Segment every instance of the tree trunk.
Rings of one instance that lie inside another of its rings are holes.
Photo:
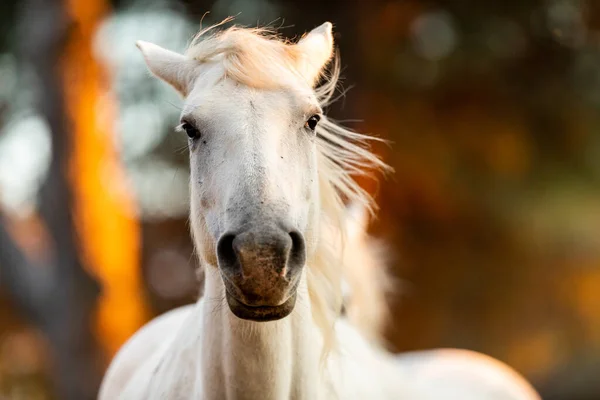
[[[1,283],[25,314],[45,335],[51,347],[54,365],[52,369],[59,398],[67,400],[95,400],[100,376],[99,351],[90,329],[99,286],[84,270],[79,252],[79,242],[72,214],[73,205],[68,168],[72,149],[70,129],[66,111],[60,62],[70,25],[63,2],[55,0],[28,0],[22,3],[20,38],[22,58],[34,68],[37,91],[37,110],[46,121],[50,130],[52,143],[52,159],[47,178],[40,192],[40,212],[50,239],[51,252],[43,264],[39,265],[28,258],[15,242],[5,227],[0,223],[0,263]]]

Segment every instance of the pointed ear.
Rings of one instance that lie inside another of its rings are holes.
[[[314,29],[304,36],[296,45],[300,55],[298,65],[298,69],[305,78],[314,85],[318,80],[321,75],[323,69],[331,59],[333,54],[333,46],[332,25],[329,21]]]
[[[194,60],[188,58],[183,55],[163,48],[154,44],[142,41],[137,41],[136,45],[140,50],[148,67],[152,74],[174,87],[183,97],[187,96],[198,73],[198,63]]]

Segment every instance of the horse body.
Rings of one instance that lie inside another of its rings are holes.
[[[274,359],[266,360],[260,346],[267,338],[270,356],[283,342],[273,343],[274,336],[264,329],[249,328],[237,338],[241,352],[233,352],[226,344],[226,337],[207,348],[204,334],[222,332],[210,323],[231,319],[226,308],[216,310],[202,298],[197,304],[174,310],[157,318],[139,332],[121,349],[106,375],[99,400],[118,399],[134,400],[173,399],[315,399],[441,400],[531,400],[539,398],[527,382],[503,364],[480,354],[461,350],[433,350],[392,356],[367,343],[349,324],[342,320],[337,322],[338,349],[331,354],[323,374],[319,374],[318,353],[308,360],[307,353],[318,348],[319,340],[318,330],[313,325],[312,332],[289,341],[290,346],[279,354],[280,365]],[[274,323],[284,323],[278,330],[297,328],[299,333],[303,333],[305,319],[311,316],[301,314],[304,307],[299,307],[288,318]],[[204,365],[210,365],[210,373],[203,378]],[[294,358],[294,354],[301,356],[300,360]]]
[[[452,351],[393,357],[366,341],[354,328],[340,319],[342,272],[352,275],[361,270],[347,267],[350,262],[369,264],[368,251],[349,257],[343,257],[345,199],[369,208],[372,200],[351,177],[369,168],[386,168],[384,164],[364,146],[368,137],[347,130],[327,120],[323,112],[333,93],[340,68],[333,68],[331,77],[315,90],[333,53],[332,25],[326,22],[292,45],[260,30],[232,28],[212,35],[211,28],[201,33],[184,56],[148,43],[137,43],[151,72],[175,88],[185,99],[180,128],[189,136],[191,207],[190,220],[195,246],[205,273],[204,296],[194,305],[173,311],[143,327],[120,351],[107,372],[100,392],[100,400],[177,399],[253,399],[270,400],[387,399],[536,400],[538,396],[520,377],[497,363],[471,353]],[[348,315],[362,321],[381,321],[381,314],[357,313],[351,310]],[[356,296],[374,305],[383,301],[364,290]],[[349,282],[355,286],[376,276],[372,270]]]
[[[322,373],[319,366],[322,340],[316,326],[306,323],[310,318],[310,303],[299,301],[294,311],[287,318],[267,324],[256,325],[236,317],[225,307],[217,307],[205,296],[197,304],[173,311],[161,317],[139,332],[123,349],[115,359],[105,378],[107,382],[116,382],[104,386],[100,399],[263,399],[267,400],[294,399],[395,399],[400,391],[406,392],[405,385],[400,385],[393,359],[371,348],[367,342],[342,320],[337,325],[339,350],[333,350]],[[125,375],[128,379],[119,381]]]

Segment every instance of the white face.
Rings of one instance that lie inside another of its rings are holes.
[[[181,130],[188,134],[191,172],[191,224],[198,252],[205,265],[219,269],[225,288],[226,296],[231,311],[240,318],[262,321],[283,318],[291,312],[295,304],[296,292],[308,252],[312,252],[315,244],[319,204],[316,138],[315,127],[322,113],[309,80],[300,79],[275,89],[256,89],[227,78],[222,65],[217,61],[199,64],[153,45],[141,44],[141,48],[151,70],[185,95],[185,102],[181,116]],[[313,32],[331,45],[331,25],[326,24]],[[305,39],[315,40],[312,32]]]
[[[216,242],[226,233],[242,229],[245,225],[280,224],[284,230],[297,231],[306,238],[314,228],[314,213],[309,219],[312,210],[318,209],[318,184],[316,160],[315,132],[307,123],[310,118],[319,119],[322,112],[311,88],[301,86],[276,90],[260,90],[251,88],[227,79],[219,79],[214,83],[216,77],[222,75],[216,71],[210,71],[197,83],[186,100],[181,117],[181,127],[188,135],[190,160],[192,226],[203,257],[208,264],[217,266]]]

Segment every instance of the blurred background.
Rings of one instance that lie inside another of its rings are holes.
[[[392,1],[204,0],[3,0],[0,4],[0,399],[93,399],[106,364],[121,344],[147,320],[171,308],[194,301],[199,291],[187,221],[188,174],[186,140],[174,132],[181,102],[168,86],[151,78],[133,42],[139,38],[182,52],[205,14],[204,27],[234,14],[238,24],[279,26],[283,36],[292,38],[328,20],[334,22],[336,39],[342,58],[346,96],[328,112],[355,129],[391,140],[393,145],[375,149],[397,172],[379,183],[363,182],[376,197],[382,211],[369,230],[386,242],[393,261],[390,266],[399,283],[397,294],[389,299],[394,314],[384,332],[393,352],[447,346],[478,350],[508,363],[528,378],[547,400],[599,400],[600,392],[600,2],[593,0],[398,0]]]

